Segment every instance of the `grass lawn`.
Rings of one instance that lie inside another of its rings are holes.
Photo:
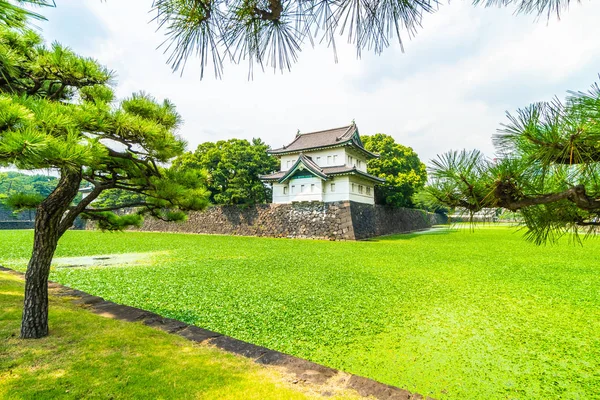
[[[438,398],[594,398],[600,391],[600,241],[591,239],[583,247],[567,243],[540,248],[524,241],[521,234],[507,228],[484,228],[472,233],[466,230],[396,236],[369,242],[342,242],[146,233],[69,232],[61,241],[57,256],[93,255],[130,252],[156,252],[151,263],[144,265],[53,269],[51,279],[113,301],[142,308],[273,349]],[[0,262],[23,270],[30,248],[33,233],[25,231],[0,231]],[[50,322],[58,329],[56,319]]]
[[[185,339],[144,326],[100,317],[72,304],[68,299],[52,297],[50,314],[51,336],[40,340],[19,340],[18,335],[22,303],[23,280],[0,271],[0,399],[54,399],[61,398],[84,399],[96,398],[111,399],[276,399],[303,399],[312,397],[286,386],[281,375],[272,369],[262,368],[241,357],[237,357],[207,346],[195,345]]]

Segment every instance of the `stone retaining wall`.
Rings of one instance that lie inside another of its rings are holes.
[[[35,211],[26,211],[18,213],[13,213],[13,210],[7,207],[0,203],[0,230],[19,229],[32,229],[34,226]]]
[[[16,220],[29,221],[33,221],[35,218],[35,212],[34,210],[18,212],[18,213],[13,212],[13,210],[6,206],[0,203],[0,221],[12,221]]]
[[[29,221],[16,220],[12,221],[0,221],[0,230],[7,230],[28,229],[33,229],[34,227],[35,222],[33,221]]]
[[[447,218],[442,215],[421,210],[416,209],[398,208],[387,207],[378,205],[374,206],[366,204],[351,202],[351,213],[353,224],[355,239],[361,239],[398,233],[412,232],[429,228],[434,225],[447,224]]]
[[[442,216],[420,210],[395,208],[345,201],[331,203],[305,202],[286,204],[263,204],[244,208],[237,206],[213,206],[202,212],[190,213],[188,220],[183,223],[166,222],[151,218],[147,218],[139,230],[146,231],[175,232],[277,237],[326,239],[335,240],[355,240],[395,233],[414,231],[428,228],[435,224],[446,223]]]

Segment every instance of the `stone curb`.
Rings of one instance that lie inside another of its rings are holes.
[[[344,376],[340,383],[342,388],[354,390],[364,397],[371,396],[381,400],[432,400],[434,399],[417,394],[367,378],[347,373],[303,359],[243,341],[176,320],[162,317],[155,313],[133,307],[118,304],[79,290],[73,289],[55,282],[49,281],[48,288],[60,289],[59,296],[75,297],[74,303],[84,305],[92,312],[99,315],[129,322],[141,322],[146,325],[162,330],[171,334],[176,334],[194,342],[213,345],[225,351],[246,357],[261,365],[283,367],[286,372],[295,375],[298,381],[310,384],[320,385],[337,376]],[[0,270],[21,276],[25,275],[20,272],[1,266]]]

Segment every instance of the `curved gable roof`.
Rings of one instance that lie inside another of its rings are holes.
[[[297,170],[301,169],[305,169],[309,171],[309,172],[323,180],[325,180],[329,177],[323,171],[311,158],[301,153],[298,159],[294,164],[278,181],[279,183],[283,183],[294,175]]]
[[[372,157],[378,157],[378,155],[370,152],[364,148],[358,132],[358,129],[355,124],[351,125],[332,129],[307,133],[302,134],[298,133],[293,141],[289,144],[278,149],[269,150],[269,154],[280,154],[295,153],[308,150],[313,150],[344,145],[351,144]]]
[[[267,182],[274,182],[283,183],[292,178],[296,172],[300,169],[300,165],[303,165],[307,171],[324,180],[330,179],[337,175],[357,175],[377,183],[384,183],[385,179],[377,177],[366,172],[359,170],[355,167],[339,166],[320,167],[309,157],[301,153],[300,157],[292,167],[287,171],[281,171],[270,174],[258,176],[260,179]]]

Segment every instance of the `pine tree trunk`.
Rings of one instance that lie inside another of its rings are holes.
[[[61,173],[61,178],[55,190],[38,206],[35,221],[34,242],[32,256],[29,262],[26,274],[25,295],[21,329],[21,338],[40,338],[48,335],[48,280],[51,263],[59,238],[65,233],[61,229],[60,224],[65,212],[77,194],[81,180],[81,173],[69,171]]]
[[[48,335],[48,279],[50,267],[54,252],[56,248],[58,240],[57,230],[53,228],[41,212],[38,211],[38,215],[36,216],[34,246],[32,256],[29,262],[26,274],[25,293],[24,305],[21,329],[21,338],[40,338]]]

